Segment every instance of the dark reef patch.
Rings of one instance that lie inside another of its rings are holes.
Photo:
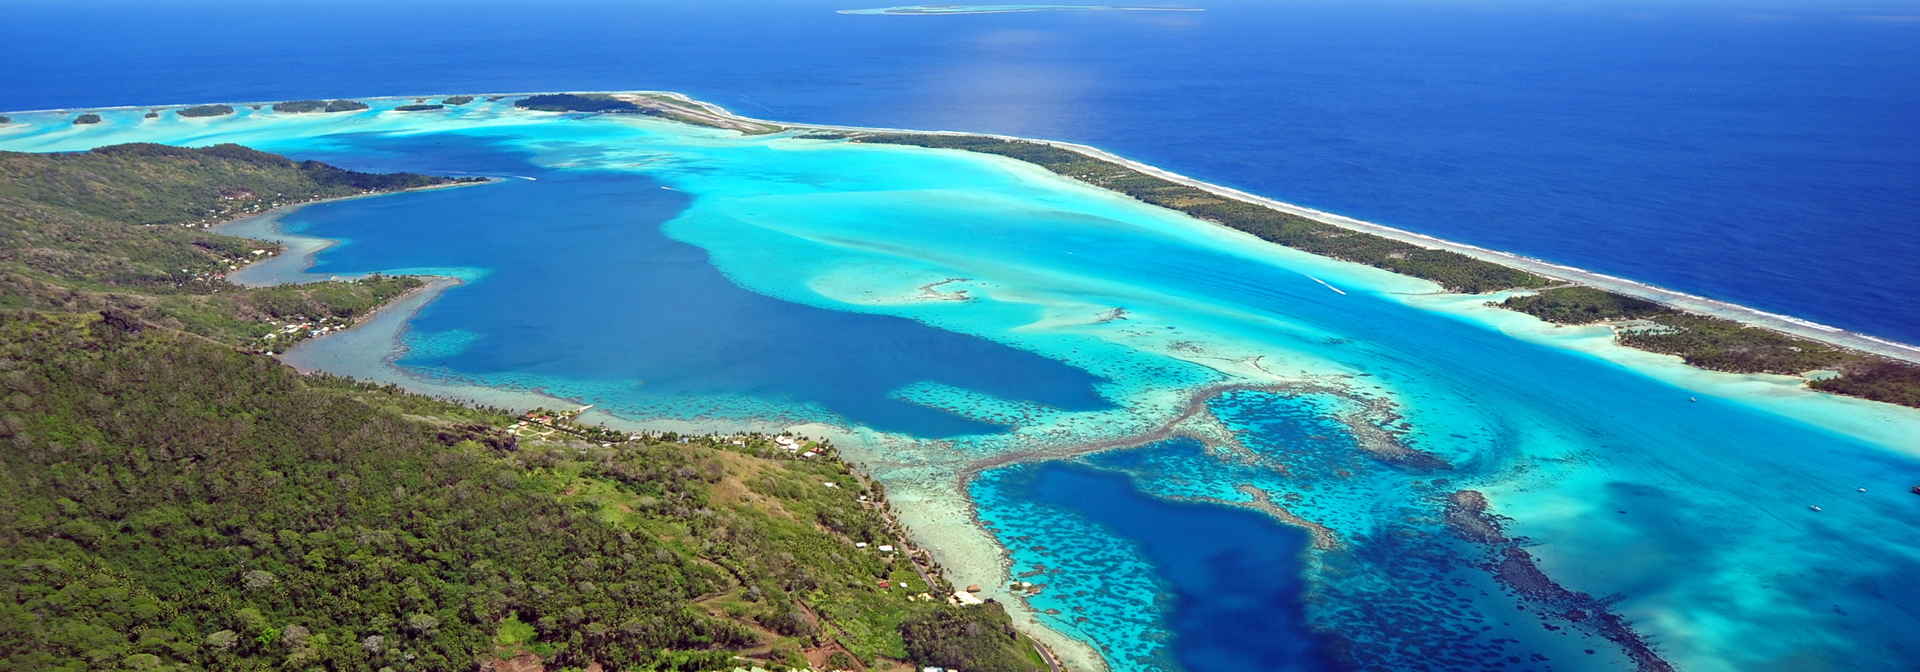
[[[1474,490],[1460,490],[1449,495],[1444,514],[1447,527],[1461,538],[1478,543],[1498,543],[1507,541],[1499,516],[1488,513],[1488,501],[1484,494]]]
[[[1524,538],[1509,538],[1504,534],[1501,517],[1489,512],[1489,500],[1479,491],[1461,490],[1448,495],[1445,516],[1448,529],[1462,539],[1483,546],[1488,552],[1484,566],[1497,580],[1521,598],[1540,606],[1539,613],[1542,621],[1557,621],[1615,642],[1635,664],[1638,672],[1671,672],[1675,669],[1633,628],[1631,623],[1609,609],[1619,597],[1597,598],[1587,593],[1568,590],[1541,570],[1533,556],[1521,546],[1528,541]]]

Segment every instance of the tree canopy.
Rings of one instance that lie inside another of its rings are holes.
[[[487,659],[534,656],[549,666],[692,672],[732,668],[741,655],[766,668],[806,668],[808,655],[869,666],[971,654],[984,661],[1031,657],[1032,641],[1003,629],[966,626],[982,617],[940,600],[953,589],[888,514],[883,489],[853,471],[829,444],[808,441],[803,455],[762,436],[635,435],[572,421],[571,414],[472,407],[324,374],[302,375],[257,352],[286,346],[280,325],[344,326],[421,283],[378,275],[357,281],[240,289],[218,275],[267,251],[258,242],[210,234],[205,224],[311,198],[443,183],[445,178],[360,173],[227,145],[199,149],[127,144],[74,154],[0,154],[0,476],[11,487],[0,491],[0,658],[10,670],[309,670],[414,671],[472,669]]]
[[[181,117],[208,117],[229,115],[234,113],[234,108],[227,105],[200,105],[181,109],[176,113]]]
[[[515,106],[522,109],[559,112],[643,112],[642,108],[634,103],[616,99],[606,94],[545,94],[525,97],[514,102]]]

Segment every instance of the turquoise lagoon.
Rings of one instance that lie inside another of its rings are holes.
[[[1802,392],[1790,378],[1712,374],[1610,345],[1603,330],[1552,328],[1408,278],[1296,253],[995,157],[774,136],[748,137],[643,118],[526,113],[488,102],[432,113],[398,113],[390,99],[361,114],[283,115],[249,109],[211,120],[110,109],[99,126],[71,127],[68,113],[27,113],[0,131],[0,150],[66,151],[125,141],[240,144],[354,167],[497,175],[497,184],[312,205],[279,218],[282,230],[341,241],[314,257],[313,277],[408,270],[461,277],[429,303],[288,353],[291,362],[470,396],[541,395],[597,406],[609,421],[664,427],[793,427],[834,438],[890,485],[908,523],[960,581],[1030,608],[1071,662],[1120,670],[1316,669],[1350,663],[1377,669],[1622,669],[1637,665],[1601,624],[1615,614],[1662,659],[1683,670],[1910,669],[1920,653],[1920,521],[1920,412]],[[1512,543],[1490,548],[1447,532],[1447,495],[1466,488],[1485,493]],[[1499,563],[1517,550],[1564,590],[1591,597],[1575,605],[1515,591],[1535,584]],[[1021,574],[1045,587],[1033,597],[1013,596],[1006,583]]]

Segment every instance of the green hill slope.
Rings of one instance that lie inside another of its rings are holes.
[[[256,156],[245,149],[181,150],[148,148],[56,156],[0,155],[0,264],[0,464],[0,644],[0,659],[9,670],[471,670],[498,659],[540,660],[550,669],[715,670],[736,668],[904,669],[910,661],[992,672],[1046,669],[1035,648],[996,606],[961,608],[939,599],[953,590],[887,514],[884,494],[818,442],[792,452],[763,437],[638,436],[495,409],[475,408],[330,376],[305,376],[247,349],[252,328],[315,309],[361,316],[419,281],[408,278],[247,290],[223,282],[140,282],[170,254],[220,254],[221,241],[179,221],[235,185],[309,198],[381,184],[400,189],[419,180],[358,174]],[[80,263],[37,266],[34,255],[65,255]],[[179,320],[184,304],[202,321]]]
[[[307,332],[285,332],[287,326],[342,327],[375,307],[423,284],[412,278],[371,278],[356,282],[246,289],[225,281],[226,273],[280,251],[276,246],[208,232],[211,224],[285,205],[322,199],[480,181],[411,174],[374,174],[343,170],[317,161],[298,162],[232,144],[192,149],[145,144],[109,146],[82,153],[50,154],[0,152],[0,307],[60,310],[123,309],[154,323],[261,350],[281,349]]]

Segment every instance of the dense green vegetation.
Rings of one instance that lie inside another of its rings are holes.
[[[441,101],[442,104],[454,106],[461,106],[471,102],[475,99],[473,96],[460,95],[446,98]]]
[[[142,116],[145,118],[150,119],[159,117],[159,112],[150,110]]]
[[[226,282],[225,273],[277,251],[275,246],[208,232],[206,224],[308,200],[455,182],[444,178],[406,174],[376,175],[343,170],[317,162],[299,162],[233,145],[189,149],[152,145],[120,145],[79,153],[51,154],[0,153],[0,289],[0,307],[57,310],[125,309],[153,323],[186,330],[231,344],[270,351],[320,328],[344,326],[378,305],[421,284],[413,278],[371,278],[359,282],[249,289]]]
[[[631,99],[622,99],[606,94],[576,94],[566,93],[534,95],[515,101],[515,106],[521,109],[556,112],[582,112],[594,114],[641,114],[675,121],[683,124],[738,131],[748,135],[780,132],[784,127],[773,124],[750,121],[712,112],[703,107],[666,95],[642,93],[631,95]]]
[[[207,117],[229,115],[234,113],[234,109],[230,106],[224,105],[200,105],[178,110],[177,115],[184,117]]]
[[[847,667],[941,662],[968,670],[1042,670],[1031,641],[1007,629],[1004,613],[944,603],[952,589],[888,515],[882,489],[854,472],[827,444],[784,449],[765,437],[636,436],[559,417],[471,407],[323,374],[306,377],[257,354],[256,332],[287,324],[342,324],[421,284],[411,277],[241,290],[214,276],[170,277],[178,263],[212,272],[254,256],[254,242],[207,234],[200,224],[276,202],[438,178],[364,175],[228,146],[201,149],[127,146],[63,155],[0,155],[0,453],[0,617],[0,658],[13,670],[471,670],[487,659],[534,655],[550,667],[696,671],[732,669],[741,655],[764,667],[806,669],[811,661]]]
[[[1053,172],[1257,236],[1262,239],[1318,255],[1345,260],[1434,281],[1452,292],[1479,293],[1508,289],[1546,286],[1551,281],[1530,273],[1444,250],[1435,250],[1335,226],[1259,205],[1215,195],[1204,190],[1147,175],[1126,167],[1046,144],[978,136],[913,134],[862,134],[852,137],[853,142],[897,144],[990,153],[1033,163]]]
[[[331,101],[312,100],[288,101],[274,104],[272,108],[275,112],[292,113],[327,112],[337,112],[356,111],[369,109],[369,105],[357,101],[342,99],[329,100]]]
[[[605,94],[545,94],[525,97],[513,102],[516,107],[529,110],[559,112],[629,112],[638,113],[644,111],[639,106],[627,101],[619,100]]]
[[[12,121],[10,117],[4,115],[0,115],[0,125],[10,124]]]
[[[690,611],[689,601],[726,581],[721,574],[564,504],[524,472],[473,446],[441,447],[423,426],[350,399],[313,390],[275,362],[120,319],[6,315],[0,326],[0,349],[9,364],[8,450],[0,453],[11,487],[0,501],[4,582],[0,634],[11,669],[78,670],[108,667],[206,669],[471,669],[508,613],[534,624],[559,662],[598,660],[624,668],[650,662],[659,649],[698,649],[751,642],[751,633]]]
[[[91,291],[41,279],[29,273],[0,272],[0,309],[69,310],[119,309],[152,323],[193,333],[250,351],[281,352],[294,343],[318,334],[350,326],[379,306],[421,286],[423,282],[413,277],[376,277],[350,281],[217,291],[187,292]]]
[[[1843,376],[1809,382],[1810,387],[1827,392],[1920,408],[1920,366],[1883,359],[1876,361],[1870,359],[1842,365]]]
[[[343,170],[318,161],[298,161],[232,144],[194,148],[139,143],[102,147],[86,152],[51,154],[0,152],[0,197],[40,207],[52,207],[93,218],[111,218],[118,223],[140,225],[184,224],[235,212],[233,203],[247,203],[238,209],[259,209],[300,199],[333,197],[455,183],[463,180],[407,173],[377,174]]]
[[[1619,342],[1631,347],[1680,356],[1690,365],[1716,370],[1743,373],[1770,373],[1794,375],[1818,369],[1832,369],[1858,356],[1846,350],[1721,318],[1671,311],[1647,318],[1649,326],[1626,325],[1617,329]]]
[[[1002,607],[993,601],[977,608],[943,610],[920,615],[902,625],[902,633],[913,659],[937,666],[974,672],[1027,672],[1046,669],[1046,665],[1030,647],[1019,647],[1020,636]],[[996,647],[983,647],[982,640],[1003,639],[1007,645]]]
[[[1716,317],[1690,314],[1656,303],[1587,287],[1559,287],[1509,298],[1497,305],[1559,324],[1614,322],[1618,342],[1627,346],[1681,357],[1689,365],[1720,371],[1798,375],[1817,370],[1835,371],[1841,375],[1808,383],[1814,389],[1920,408],[1920,366],[1891,360]]]
[[[439,104],[409,104],[395,107],[394,110],[402,112],[427,111],[444,109],[447,106]]]
[[[101,122],[102,118],[96,113],[84,113],[75,117],[72,123],[76,125],[96,124]]]
[[[1,469],[11,486],[0,498],[0,655],[12,669],[421,670],[472,669],[481,659],[531,651],[553,665],[605,664],[615,669],[722,670],[739,654],[803,669],[808,652],[844,651],[868,665],[891,659],[991,671],[1044,669],[998,607],[962,608],[919,597],[952,590],[925,584],[908,554],[877,552],[878,544],[905,545],[872,487],[819,444],[814,458],[799,457],[760,437],[647,437],[604,446],[514,428],[510,416],[329,376],[302,377],[281,365],[108,310],[103,314],[0,313]]]
[[[1532,315],[1556,324],[1584,324],[1603,321],[1646,318],[1674,312],[1660,304],[1584,286],[1567,286],[1554,288],[1533,293],[1509,297],[1499,306]]]

